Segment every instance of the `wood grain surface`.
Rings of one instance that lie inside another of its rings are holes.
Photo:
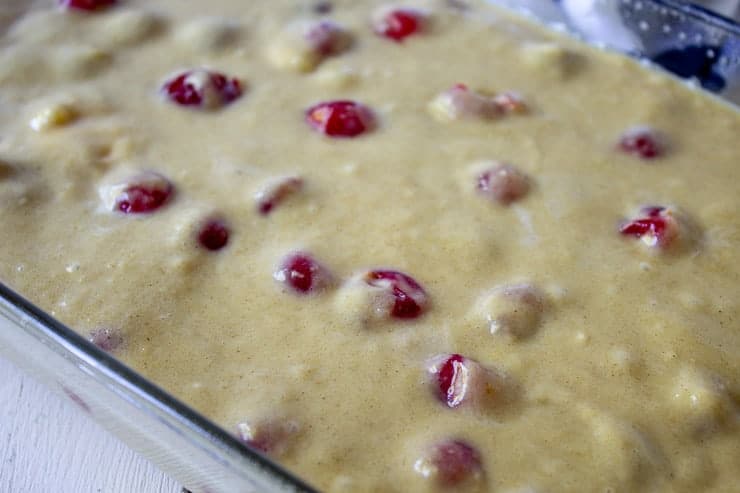
[[[0,493],[180,493],[180,486],[144,459],[136,454],[81,412],[71,403],[61,398],[36,381],[26,375],[6,360],[0,358]]]

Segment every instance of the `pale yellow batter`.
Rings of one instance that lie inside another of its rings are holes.
[[[740,488],[740,118],[737,111],[623,57],[602,53],[476,5],[430,0],[404,3],[419,17],[419,30],[399,42],[377,33],[388,10],[368,1],[311,2],[294,0],[236,1],[120,0],[117,5],[90,13],[65,10],[52,0],[17,2],[27,12],[10,25],[0,43],[0,279],[120,357],[128,364],[327,492],[503,491],[570,492],[737,492]],[[363,133],[351,139],[321,135],[322,113],[305,114],[315,103],[347,99],[364,105]],[[399,270],[418,281],[416,318],[393,318],[387,280],[367,277],[377,267]],[[314,288],[307,294],[293,292],[280,262],[293,251],[309,252],[317,263]],[[131,179],[161,192],[166,200],[150,213],[123,214],[119,197]],[[160,89],[175,75],[196,69],[189,82],[205,85],[200,107],[180,107]],[[475,457],[445,477],[430,451],[450,440],[465,443]],[[209,220],[229,230],[227,245],[212,252],[198,244],[199,231]],[[626,151],[641,126],[649,126],[660,156],[648,160]],[[465,357],[446,396],[438,372],[452,352]],[[208,70],[225,74],[241,90],[226,97],[208,79]],[[322,49],[307,34],[322,17],[332,23]],[[660,234],[636,234],[634,219],[663,221]]]

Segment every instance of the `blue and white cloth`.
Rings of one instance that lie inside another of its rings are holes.
[[[715,92],[731,92],[740,96],[740,23],[740,0],[707,0],[690,3],[677,0],[491,0],[515,9],[528,11],[538,18],[552,24],[564,26],[589,41],[637,56],[645,57],[681,77],[694,80],[706,89]],[[726,20],[706,21],[711,17],[704,8],[725,15]]]

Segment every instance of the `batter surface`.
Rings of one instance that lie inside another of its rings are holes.
[[[326,492],[494,491],[733,492],[740,486],[740,118],[737,111],[621,56],[599,52],[472,2],[416,1],[391,6],[370,1],[218,0],[203,3],[172,0],[39,0],[3,6],[7,26],[0,49],[0,279],[134,368]]]

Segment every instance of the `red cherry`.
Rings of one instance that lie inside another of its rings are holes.
[[[69,9],[92,11],[103,9],[115,4],[117,0],[59,0],[59,4],[64,8]]]
[[[198,233],[198,241],[201,246],[212,251],[217,251],[224,247],[228,242],[230,232],[225,223],[219,220],[213,219],[208,221],[203,225]]]
[[[331,277],[327,270],[310,255],[302,252],[297,252],[286,257],[283,261],[278,271],[275,272],[273,276],[276,280],[287,285],[295,292],[301,294],[305,294],[319,290],[323,288],[331,282]]]
[[[169,196],[170,191],[165,191],[146,188],[142,186],[132,186],[125,190],[126,197],[117,202],[117,208],[122,212],[127,213],[146,213],[154,211],[163,205]]]
[[[677,220],[667,208],[659,206],[648,206],[641,209],[639,217],[628,222],[622,225],[619,230],[622,235],[635,237],[640,239],[649,246],[654,246],[667,247],[678,234],[678,230],[679,226]]]
[[[662,235],[665,229],[665,221],[660,218],[650,218],[646,219],[639,219],[631,222],[622,227],[621,234],[634,236],[640,238],[645,235],[648,234],[658,237]]]
[[[462,402],[456,394],[453,386],[456,376],[461,370],[464,360],[462,356],[458,354],[452,354],[441,366],[437,375],[439,390],[441,399],[445,401],[449,407],[456,407]]]
[[[306,111],[306,120],[312,128],[325,135],[338,138],[352,138],[371,130],[374,125],[374,115],[369,108],[357,102],[346,100],[320,102]]]
[[[486,412],[493,409],[500,409],[514,394],[512,384],[504,373],[494,368],[488,368],[476,361],[458,354],[442,354],[434,357],[430,360],[427,371],[432,380],[431,384],[437,397],[449,407],[453,409],[464,405],[469,409]]]
[[[392,270],[376,270],[368,272],[365,276],[365,282],[370,285],[376,287],[383,287],[389,290],[393,296],[394,302],[390,312],[391,317],[403,319],[412,319],[421,315],[427,303],[427,294],[421,285],[413,278],[403,273]]]
[[[212,109],[226,105],[239,98],[242,94],[241,82],[235,78],[230,78],[222,73],[199,69],[194,69],[177,75],[166,82],[161,89],[168,99],[179,105],[186,106],[195,106]]]
[[[650,128],[646,127],[634,127],[626,131],[622,136],[618,145],[621,150],[628,154],[634,155],[642,159],[648,160],[660,157],[664,152],[664,147],[661,141],[659,134]]]
[[[433,446],[429,454],[416,462],[415,469],[423,475],[435,479],[437,483],[445,487],[455,487],[472,480],[477,481],[483,479],[483,467],[479,452],[472,446],[464,441],[456,439],[448,439]]]
[[[396,9],[388,12],[375,23],[375,32],[396,42],[401,42],[407,37],[417,33],[423,29],[424,20],[424,16],[421,12],[409,9]]]
[[[134,214],[151,213],[163,206],[170,198],[174,192],[174,186],[164,177],[155,173],[148,173],[136,178],[122,190],[115,200],[114,209],[127,214]]]

